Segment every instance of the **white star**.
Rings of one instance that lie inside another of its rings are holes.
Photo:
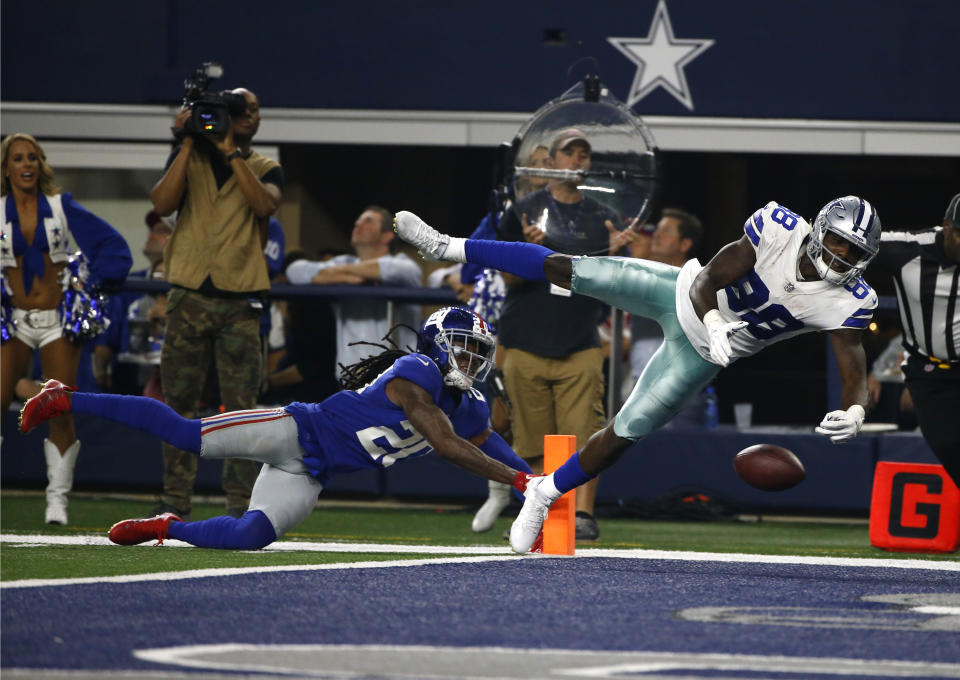
[[[607,38],[608,42],[638,66],[637,70],[627,98],[627,105],[631,107],[644,98],[658,86],[662,86],[690,110],[694,109],[692,98],[683,69],[695,58],[714,44],[714,39],[676,39],[664,0],[659,0],[647,38],[625,38],[613,37]]]

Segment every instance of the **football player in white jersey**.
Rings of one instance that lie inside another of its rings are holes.
[[[841,376],[843,410],[828,412],[815,431],[840,444],[859,434],[867,404],[866,368],[861,336],[879,302],[875,293],[862,279],[862,272],[879,250],[881,223],[871,203],[852,195],[826,203],[812,223],[773,201],[746,220],[743,237],[725,246],[704,266],[691,259],[681,268],[650,261],[615,257],[570,257],[531,243],[470,240],[443,235],[409,212],[398,212],[394,223],[400,236],[428,258],[480,264],[534,280],[545,280],[580,294],[589,295],[628,312],[657,320],[664,330],[664,341],[645,369],[626,402],[613,420],[554,473],[534,480],[527,487],[525,503],[511,529],[511,545],[516,552],[527,552],[539,533],[549,505],[567,491],[588,481],[610,466],[634,443],[667,423],[690,395],[704,389],[720,369],[739,357],[751,356],[769,344],[809,331],[829,332]]]

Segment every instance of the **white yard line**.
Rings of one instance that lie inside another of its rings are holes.
[[[278,541],[265,548],[263,552],[294,551],[455,555],[474,555],[467,557],[444,557],[404,560],[375,561],[314,565],[288,565],[210,569],[67,579],[27,579],[0,583],[2,589],[99,583],[123,583],[183,579],[285,571],[304,571],[421,566],[426,564],[471,563],[524,559],[514,555],[505,547],[483,546],[426,546],[387,544]],[[940,561],[917,559],[847,558],[698,552],[631,549],[585,549],[577,549],[577,557],[586,557],[772,564],[794,564],[867,568],[917,569],[960,572],[960,561]],[[7,544],[6,550],[20,546],[63,545],[112,545],[105,536],[80,536],[0,534],[0,543]],[[191,547],[185,543],[168,538],[163,545],[169,547]],[[541,559],[554,557],[550,555],[538,555],[525,558]],[[152,547],[148,542],[136,548]]]

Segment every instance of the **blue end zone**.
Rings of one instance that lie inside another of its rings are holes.
[[[259,644],[362,644],[659,651],[884,659],[957,663],[960,659],[956,630],[935,615],[911,610],[901,599],[911,593],[926,599],[957,592],[957,572],[905,569],[593,558],[507,558],[502,562],[272,573],[169,581],[4,589],[2,666],[6,668],[157,669],[156,665],[133,658],[134,649],[234,643]]]

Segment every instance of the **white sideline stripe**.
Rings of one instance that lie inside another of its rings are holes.
[[[103,577],[91,577],[71,579],[29,579],[0,583],[0,589],[108,583],[129,583],[151,581],[166,581],[275,572],[339,570],[346,568],[358,569],[417,566],[433,564],[462,563],[501,561],[512,558],[505,556],[476,556],[478,557],[437,558],[310,565],[288,565],[234,568],[205,569],[177,572],[164,572]]]
[[[311,565],[288,565],[210,569],[69,579],[26,579],[0,583],[0,589],[104,583],[125,583],[149,581],[163,581],[272,572],[417,566],[433,564],[473,563],[519,559],[506,548],[486,546],[418,546],[386,544],[315,543],[277,540],[263,551],[291,551],[298,550],[324,552],[385,553],[432,553],[453,555],[476,552],[488,554],[469,557],[449,557]],[[847,558],[651,550],[635,549],[580,549],[575,556],[635,559],[777,564],[794,564],[864,568],[918,569],[960,572],[960,561],[941,561],[914,559]],[[30,545],[114,545],[104,536],[68,536],[0,534],[0,543]],[[167,538],[163,546],[176,547],[193,547],[182,542]],[[523,557],[537,559],[556,558],[550,555],[532,555]],[[150,542],[134,548],[153,547]]]
[[[488,554],[509,555],[513,554],[508,546],[426,546],[402,544],[369,543],[317,542],[288,541],[276,541],[261,550],[247,552],[259,553],[277,551],[283,552],[298,551],[321,552],[386,553],[411,553],[453,555]],[[35,534],[31,535],[9,534],[0,534],[0,543],[47,545],[101,545],[117,547],[106,536],[94,535],[51,535]],[[191,544],[171,538],[165,539],[162,545],[172,547],[195,548]],[[136,548],[153,547],[153,542],[147,542],[136,546],[126,546]]]

